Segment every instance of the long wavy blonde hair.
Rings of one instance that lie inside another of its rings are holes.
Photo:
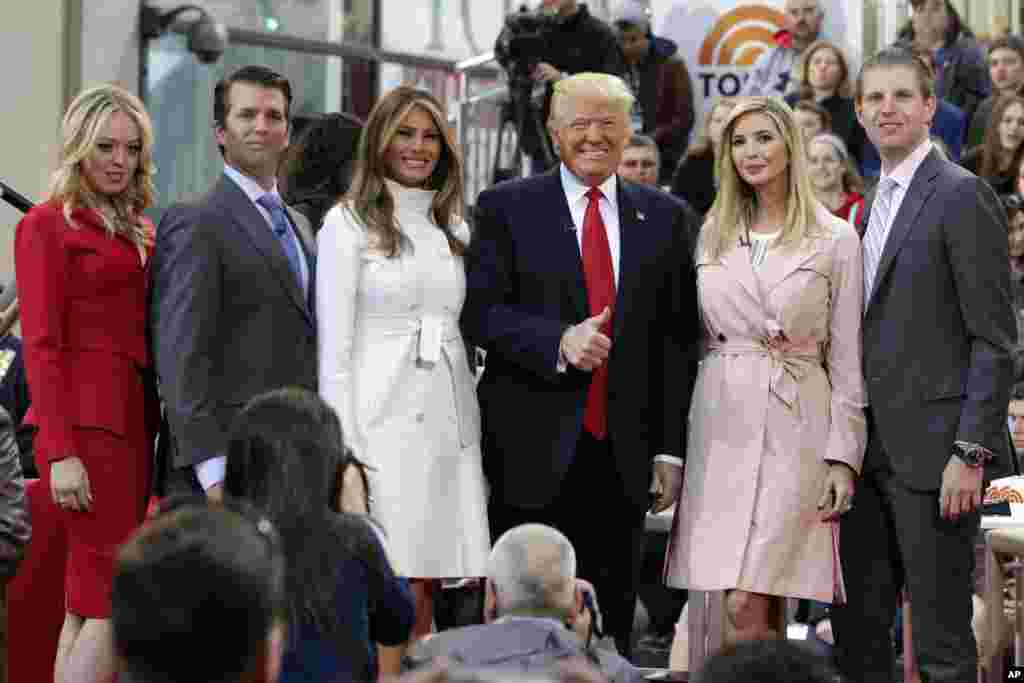
[[[407,86],[399,86],[380,99],[371,112],[360,139],[353,182],[343,201],[349,202],[354,211],[369,232],[379,238],[380,249],[393,257],[399,255],[404,245],[403,235],[395,217],[395,201],[385,182],[388,175],[386,152],[406,116],[415,108],[419,107],[431,116],[443,140],[440,158],[425,187],[437,191],[432,202],[431,213],[436,225],[445,235],[453,253],[461,256],[466,246],[453,234],[453,225],[459,221],[463,211],[464,192],[462,159],[440,102],[428,92]]]
[[[785,223],[778,239],[779,244],[790,245],[798,244],[808,237],[815,236],[820,228],[817,213],[822,207],[816,198],[807,173],[804,146],[791,109],[780,97],[748,97],[741,99],[732,112],[723,132],[722,151],[717,162],[720,185],[719,190],[700,235],[699,253],[716,260],[737,245],[741,236],[753,226],[757,211],[757,197],[754,189],[738,173],[731,152],[731,141],[738,122],[747,115],[763,114],[773,121],[785,143],[788,157],[788,180]]]
[[[110,83],[88,89],[79,94],[68,107],[62,122],[62,143],[57,167],[51,177],[49,199],[59,201],[68,224],[75,229],[80,227],[71,217],[72,211],[78,208],[88,208],[97,211],[109,235],[121,235],[141,249],[152,245],[154,237],[148,223],[142,219],[142,212],[153,205],[156,196],[153,180],[155,169],[153,158],[153,132],[150,118],[141,100],[124,89]],[[101,197],[89,185],[82,171],[82,163],[94,153],[102,129],[113,113],[119,111],[130,117],[139,129],[141,146],[138,167],[126,190],[118,195]]]

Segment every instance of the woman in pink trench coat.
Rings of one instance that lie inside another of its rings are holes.
[[[720,193],[702,230],[696,260],[700,304],[707,334],[707,353],[700,366],[690,411],[686,469],[665,570],[668,585],[705,591],[726,591],[726,638],[732,640],[778,636],[773,617],[782,596],[830,602],[843,597],[838,551],[838,517],[852,506],[853,480],[861,465],[866,441],[860,333],[863,279],[860,241],[851,225],[834,216],[814,199],[806,176],[803,147],[788,107],[776,99],[752,98],[734,109],[723,135]]]

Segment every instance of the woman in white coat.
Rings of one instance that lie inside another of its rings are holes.
[[[412,578],[417,598],[417,625],[414,637],[430,631],[433,596],[441,578],[484,576],[490,544],[480,446],[480,420],[472,371],[457,323],[466,291],[462,255],[470,236],[462,217],[462,164],[440,103],[427,92],[402,86],[385,95],[372,110],[360,142],[354,179],[347,196],[328,212],[318,236],[318,270],[316,286],[320,393],[341,417],[346,440],[370,467],[371,512],[383,525],[396,574]]]

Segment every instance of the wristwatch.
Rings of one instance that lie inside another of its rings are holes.
[[[981,467],[993,457],[993,453],[982,445],[961,441],[955,441],[953,447],[953,454],[957,457],[969,467],[976,468]]]

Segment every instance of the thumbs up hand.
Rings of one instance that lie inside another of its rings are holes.
[[[575,367],[584,371],[592,371],[605,363],[611,350],[611,339],[601,331],[611,322],[611,309],[606,306],[598,315],[586,319],[580,323],[567,329],[561,339],[560,349],[566,360]]]

